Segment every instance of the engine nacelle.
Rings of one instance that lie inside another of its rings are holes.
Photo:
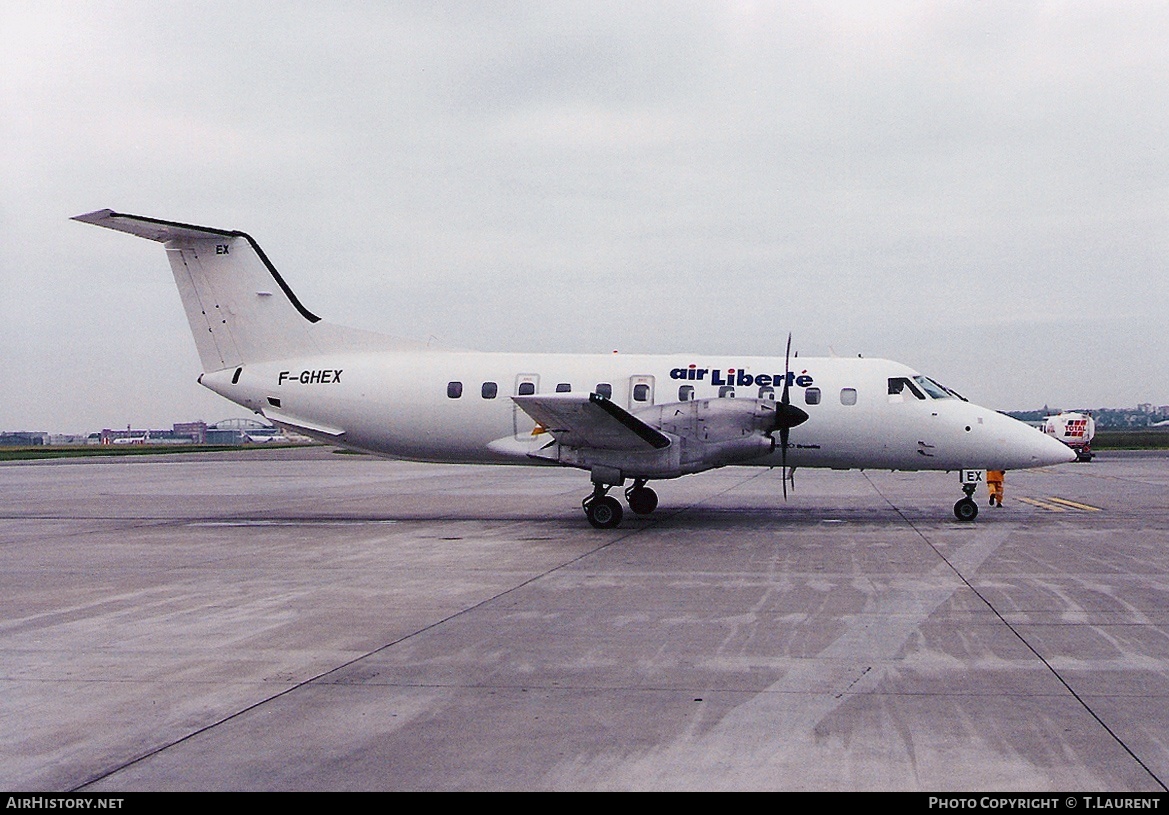
[[[774,403],[764,400],[719,398],[666,404],[645,409],[634,414],[638,419],[659,430],[671,440],[665,448],[632,451],[566,446],[556,442],[531,455],[566,465],[590,470],[600,467],[618,471],[626,478],[668,479],[754,459],[774,452],[776,441],[768,434],[774,426],[775,414]]]

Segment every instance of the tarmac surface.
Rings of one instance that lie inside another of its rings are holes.
[[[0,464],[0,788],[8,790],[335,790],[658,789],[1164,791],[1169,780],[1169,455],[1102,452],[1094,463],[1008,473],[1005,508],[982,507],[974,524],[955,522],[950,508],[961,495],[956,474],[801,470],[785,503],[778,471],[732,468],[656,484],[662,505],[648,520],[627,513],[620,529],[599,532],[588,525],[579,504],[589,488],[585,473],[556,469],[486,468],[393,462],[317,448]]]

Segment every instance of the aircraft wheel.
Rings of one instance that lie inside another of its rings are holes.
[[[963,498],[956,502],[954,506],[954,513],[956,518],[961,521],[973,521],[976,517],[978,513],[978,506],[971,498]]]
[[[658,497],[653,489],[647,487],[633,488],[627,495],[629,507],[635,514],[642,515],[651,515],[658,505]]]
[[[611,496],[602,496],[588,503],[585,508],[586,515],[591,525],[599,529],[608,529],[617,527],[621,522],[623,511],[619,502]]]

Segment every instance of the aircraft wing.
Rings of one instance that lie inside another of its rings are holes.
[[[667,448],[671,443],[670,438],[606,398],[594,393],[558,393],[514,396],[513,401],[565,447],[585,447],[611,450],[638,451]]]

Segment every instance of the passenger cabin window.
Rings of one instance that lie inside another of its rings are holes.
[[[570,383],[560,383],[556,385],[555,392],[560,393],[566,393],[571,392],[572,388]]]
[[[457,399],[462,396],[463,386],[462,382],[456,381],[450,381],[447,386],[447,397],[453,399]]]
[[[816,405],[821,403],[821,390],[817,387],[809,387],[805,389],[805,403],[809,405]]]
[[[521,382],[518,387],[517,395],[531,395],[535,393],[535,384],[532,382]]]
[[[776,397],[774,388],[770,386],[763,386],[759,388],[758,399],[764,399],[775,402]]]
[[[727,385],[719,388],[718,394],[719,398],[735,398],[735,391],[734,386]]]
[[[853,388],[842,388],[840,394],[840,400],[842,405],[855,405],[857,402],[857,390]]]
[[[679,387],[678,398],[680,402],[690,401],[694,399],[694,393],[695,391],[694,386],[688,385],[683,385]]]
[[[606,399],[612,399],[612,385],[609,383],[598,383],[595,388],[595,392]]]
[[[647,402],[649,395],[649,386],[646,384],[635,384],[633,391],[633,400],[636,402]]]
[[[484,382],[482,386],[481,393],[483,399],[495,399],[498,394],[498,386],[496,382]]]

